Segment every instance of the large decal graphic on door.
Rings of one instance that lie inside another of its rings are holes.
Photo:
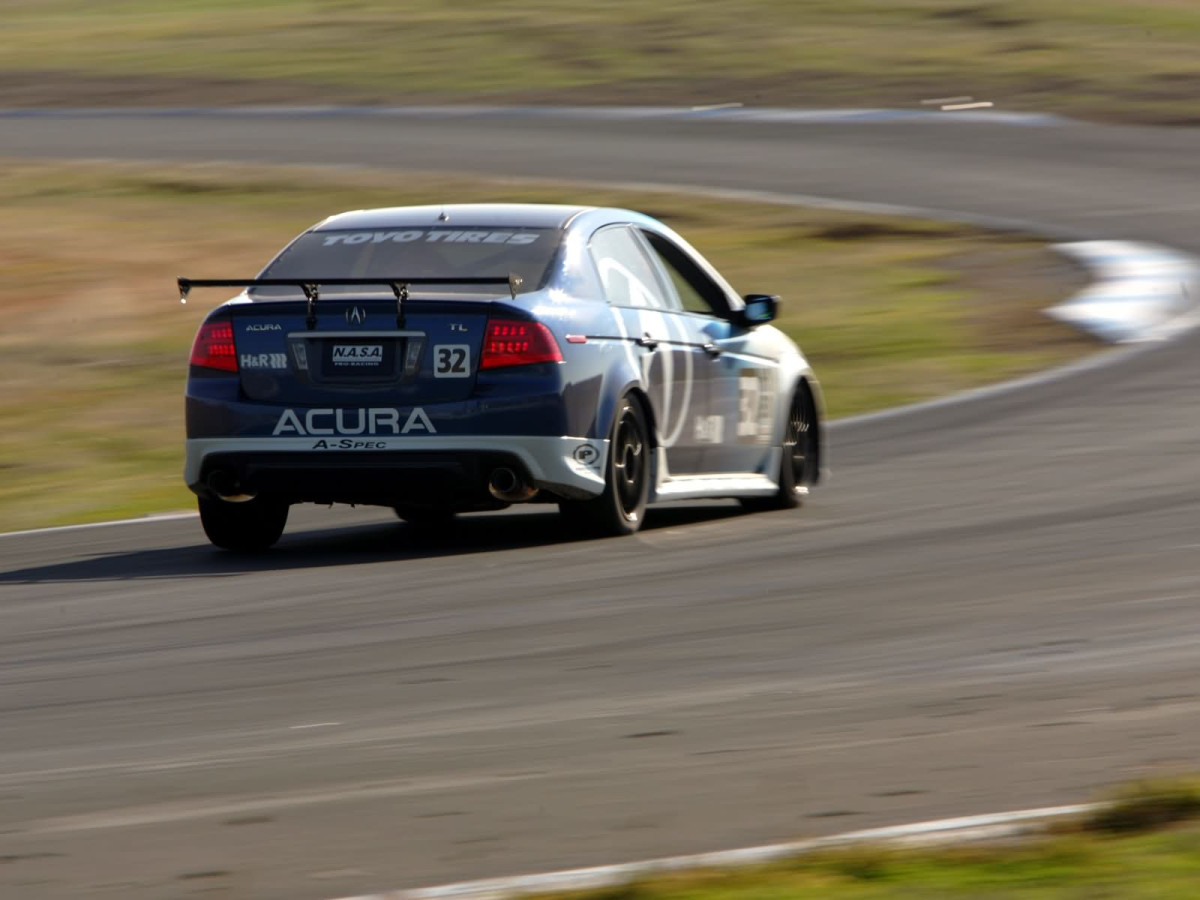
[[[691,419],[691,402],[695,375],[693,359],[691,353],[681,354],[684,366],[680,396],[676,396],[675,354],[671,348],[675,341],[685,345],[687,338],[686,331],[673,317],[653,308],[654,294],[631,270],[615,259],[607,257],[597,260],[597,268],[608,293],[619,297],[638,310],[636,318],[638,333],[633,338],[649,337],[661,342],[657,352],[640,355],[640,367],[643,387],[648,390],[655,382],[654,371],[657,366],[661,374],[661,391],[658,396],[652,396],[658,421],[659,439],[662,447],[669,448],[677,443]],[[624,338],[630,338],[620,307],[612,309],[618,333]],[[639,361],[631,341],[625,344],[630,363],[637,365]]]
[[[677,340],[681,346],[687,339],[686,333],[673,317],[651,309],[638,310],[638,320],[642,333],[660,337],[663,342],[656,353],[642,356],[643,380],[648,385],[653,385],[652,368],[661,367],[661,395],[658,399],[659,432],[662,446],[670,448],[678,442],[690,420],[691,399],[695,374],[692,353],[675,354],[672,346]],[[675,369],[677,355],[681,357],[684,365],[682,375],[680,396],[676,396],[677,376]]]

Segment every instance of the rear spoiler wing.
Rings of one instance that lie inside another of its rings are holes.
[[[397,307],[397,327],[404,328],[404,303],[408,298],[409,285],[451,284],[458,285],[507,285],[513,300],[524,280],[513,272],[506,276],[482,277],[440,277],[401,278],[397,277],[297,279],[269,278],[243,279],[194,279],[183,277],[177,279],[181,303],[185,303],[193,287],[237,287],[248,288],[274,286],[297,287],[302,290],[307,300],[306,324],[311,331],[316,325],[315,305],[319,297],[319,286],[375,286],[388,285],[396,297]]]

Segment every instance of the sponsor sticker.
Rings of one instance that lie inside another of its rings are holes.
[[[531,245],[542,237],[538,233],[515,231],[462,230],[442,229],[406,229],[327,233],[324,237],[323,246],[381,244],[391,243],[404,244],[420,242],[427,243],[447,243]]]
[[[336,345],[332,347],[331,358],[332,364],[336,366],[358,366],[377,367],[383,363],[383,345],[377,344],[373,345],[351,344],[349,345]]]
[[[770,440],[773,429],[776,392],[774,371],[765,369],[749,369],[740,371],[738,381],[738,412],[737,433],[738,443],[746,444],[765,443]]]
[[[577,461],[588,466],[593,466],[599,461],[600,455],[599,449],[593,445],[589,444],[581,444],[574,449],[573,458]]]
[[[283,353],[259,353],[255,354],[239,354],[239,365],[241,369],[257,369],[282,370],[287,368],[287,355]]]
[[[697,443],[721,443],[724,438],[724,416],[719,415],[696,416],[694,427],[694,438]]]

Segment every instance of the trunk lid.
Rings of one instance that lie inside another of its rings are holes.
[[[261,301],[230,306],[242,389],[250,400],[291,405],[324,406],[379,404],[401,406],[464,400],[473,392],[491,299],[409,299],[404,305],[404,326],[399,328],[396,302],[374,299],[322,299],[315,305],[316,325],[309,329],[304,301]]]

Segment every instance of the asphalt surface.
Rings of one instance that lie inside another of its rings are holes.
[[[543,510],[466,517],[455,536],[431,539],[379,512],[300,511],[275,554],[249,562],[210,550],[194,520],[0,538],[0,895],[28,897],[229,897],[312,898],[768,842],[882,824],[1091,799],[1097,786],[1151,772],[1195,768],[1200,736],[1200,462],[1200,338],[1193,336],[1076,376],[994,399],[835,428],[830,449],[834,476],[802,511],[749,516],[726,503],[661,509],[634,539],[571,542]],[[745,126],[717,123],[360,119],[127,118],[0,119],[0,149],[10,156],[252,160],[376,165],[800,192],[1027,219],[1091,236],[1148,239],[1200,252],[1200,131],[939,124]]]

